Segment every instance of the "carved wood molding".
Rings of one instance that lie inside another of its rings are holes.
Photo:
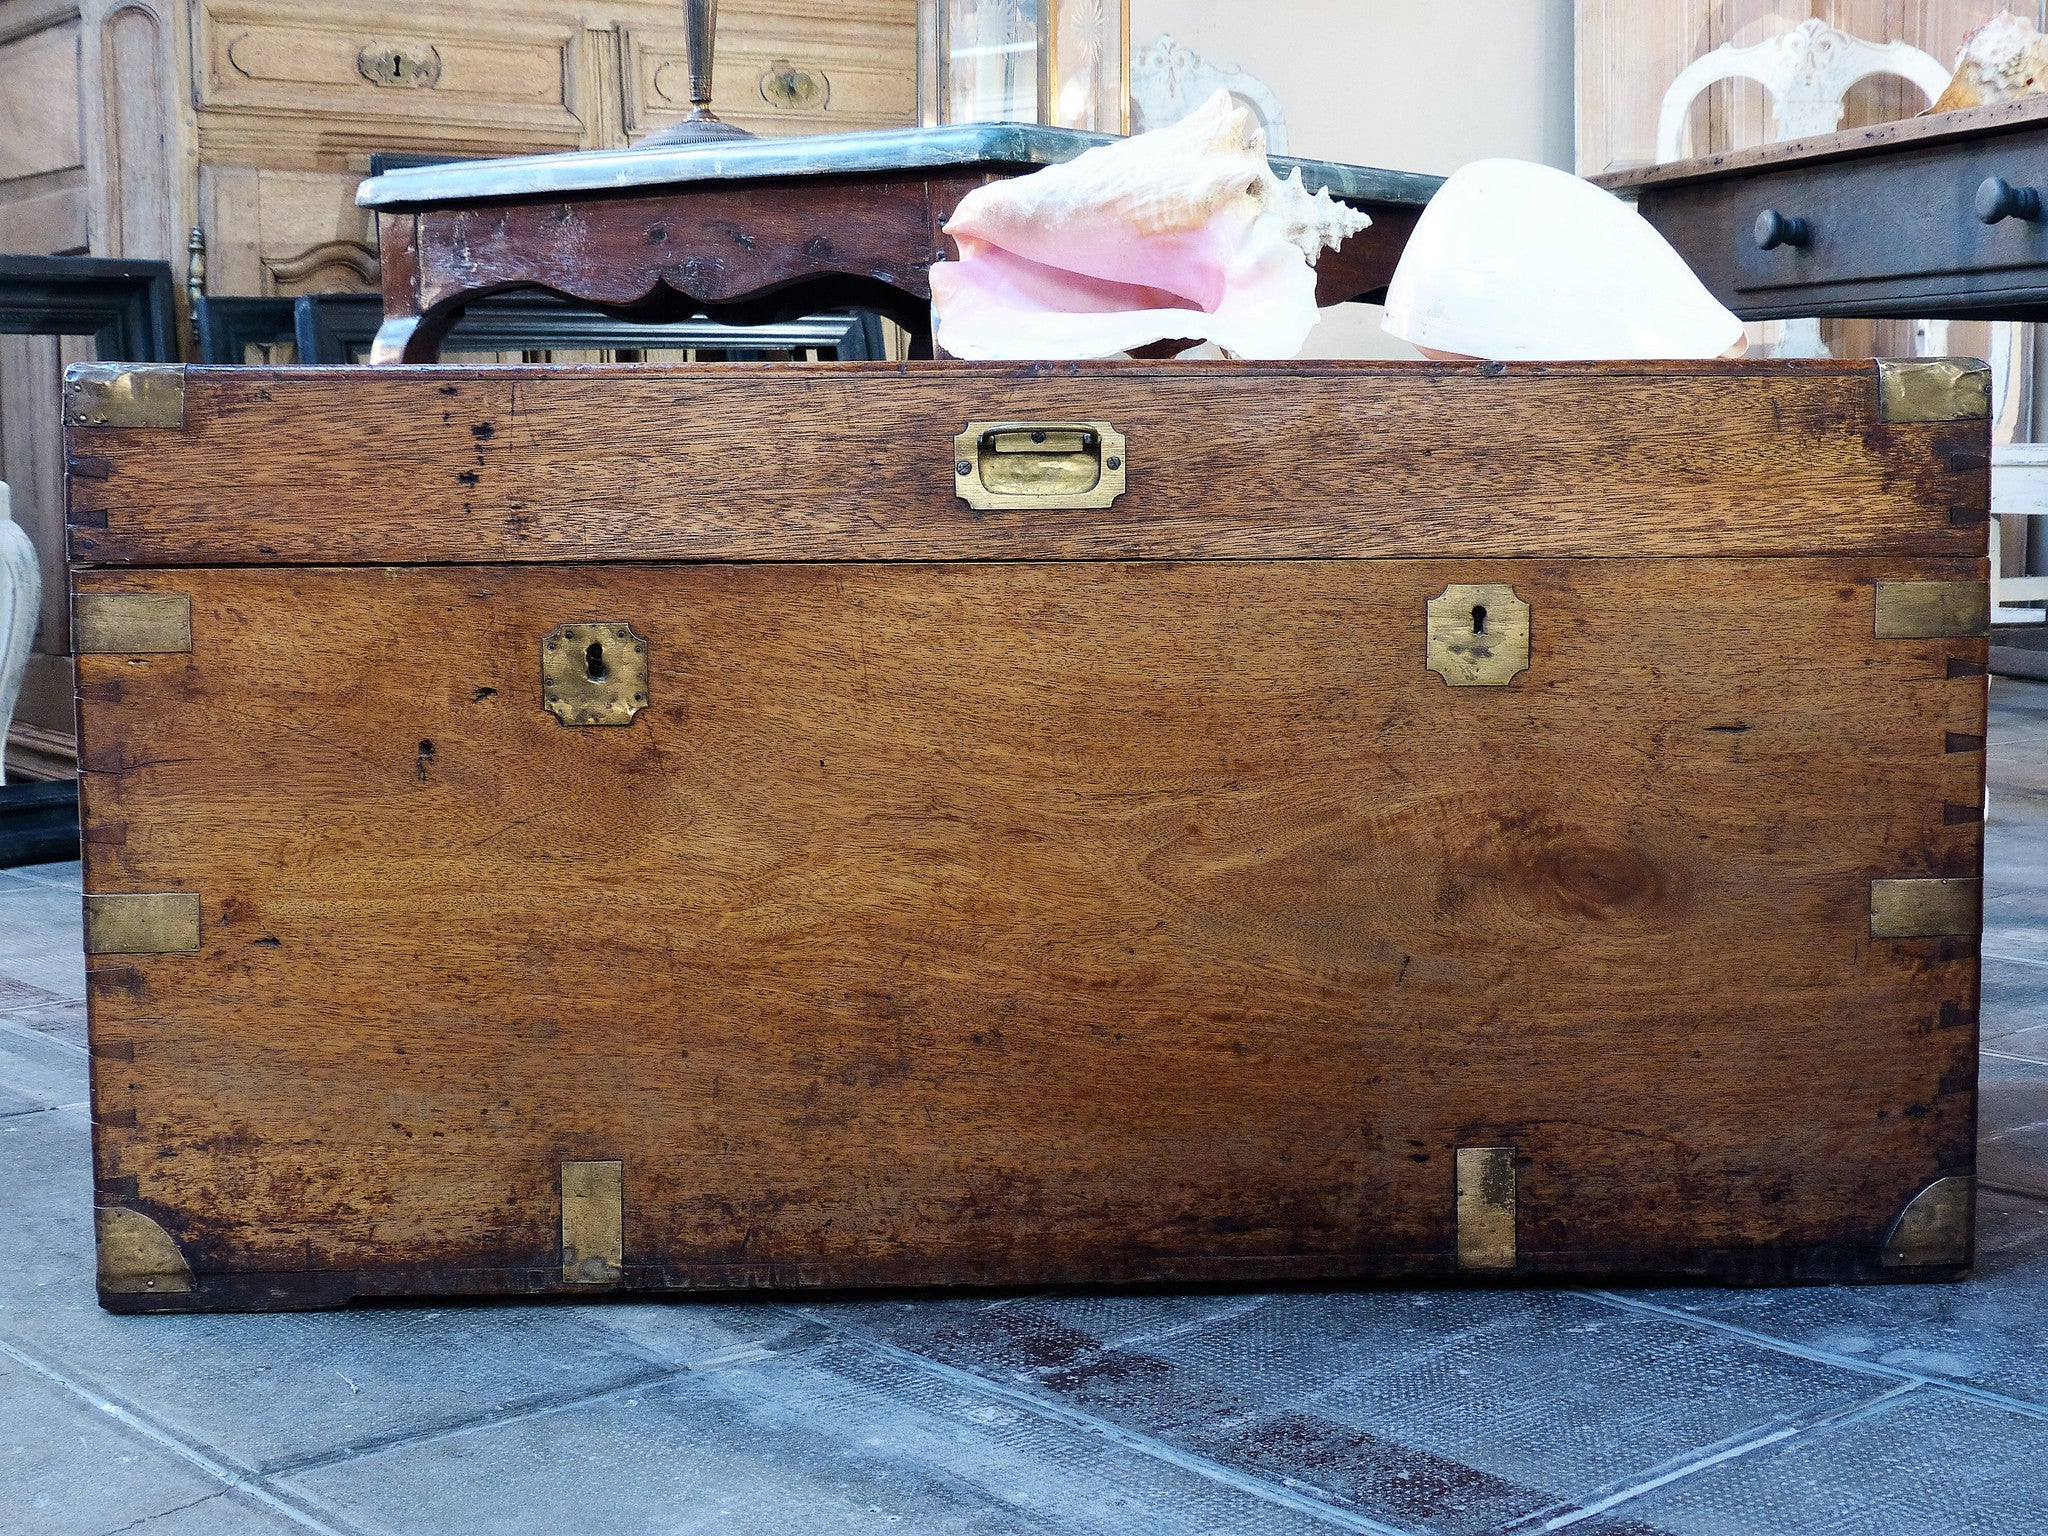
[[[341,239],[321,243],[290,257],[262,257],[264,269],[274,282],[296,284],[325,269],[339,267],[352,271],[366,284],[374,286],[380,281],[381,268],[376,251],[364,242]]]

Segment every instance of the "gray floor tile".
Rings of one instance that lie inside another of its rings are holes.
[[[1988,1045],[2019,1031],[2048,1025],[2048,965],[2025,964],[1986,955],[1982,960],[1981,1039]]]
[[[74,892],[82,891],[82,862],[75,860],[16,867],[6,872],[14,878],[31,884],[53,887]]]
[[[2000,1037],[1986,1042],[1986,1050],[2001,1055],[2048,1065],[2048,1023]]]
[[[181,1457],[130,1432],[85,1401],[7,1358],[0,1356],[0,1531],[12,1536],[74,1536],[106,1532],[204,1500],[221,1491],[221,1484]]]
[[[2037,965],[2048,964],[2048,893],[2018,892],[1986,898],[1983,905],[1983,950],[1993,957],[2031,962]]]
[[[0,1015],[0,1020],[33,1030],[63,1042],[82,1055],[88,1048],[88,1030],[86,1003],[82,1001],[54,1001],[44,1005],[21,1008]]]
[[[0,1011],[40,1007],[58,1001],[56,994],[0,975]]]
[[[1931,1376],[2048,1407],[2048,1203],[1986,1189],[1980,1193],[1977,1268],[1968,1278],[1948,1284],[1816,1287],[1741,1290],[1675,1289],[1622,1293],[1632,1301],[1739,1328],[1798,1347],[1907,1374]]]
[[[903,1308],[893,1320],[871,1314],[863,1324],[886,1327],[891,1342],[1087,1411],[1256,1476],[1287,1478],[1334,1504],[1398,1526],[1431,1532],[1478,1533],[1599,1496],[1705,1444],[1836,1411],[1890,1387],[1859,1372],[1776,1353],[1659,1318],[1625,1315],[1573,1294],[1535,1292],[1365,1293],[1181,1301],[1193,1328],[1162,1327],[1123,1348],[1090,1348],[1091,1332],[1069,1302],[1031,1299],[993,1308]]]
[[[2004,796],[1994,792],[1986,834],[1985,857],[1985,890],[1987,897],[2042,892],[2044,871],[2048,871],[2048,796]],[[2032,749],[2048,759],[2048,738]]]
[[[81,941],[80,897],[56,885],[34,885],[17,881],[0,890],[0,978],[23,984],[59,999],[84,998],[84,969]]]
[[[2048,1198],[2048,1066],[2006,1059],[1993,1054],[1984,1056],[1980,1068],[1979,1135],[1979,1176],[1984,1182]]]
[[[670,1364],[582,1315],[590,1309],[519,1305],[373,1309],[303,1314],[119,1317],[100,1311],[94,1296],[88,1128],[84,1115],[43,1114],[0,1121],[0,1221],[22,1262],[0,1266],[0,1335],[97,1389],[118,1396],[245,1468],[258,1469],[659,1376]]]
[[[1340,1528],[1283,1501],[1301,1496],[1240,1486],[1064,1419],[846,1342],[828,1341],[805,1353],[679,1377],[649,1390],[293,1475],[287,1485],[373,1531],[519,1536],[560,1530],[560,1510],[572,1510],[593,1529],[730,1536],[874,1532],[1175,1536],[1226,1532],[1236,1536],[1307,1536]]]
[[[50,1105],[85,1102],[89,1088],[88,1059],[83,1050],[66,1040],[26,1025],[20,1015],[0,1015],[0,1088],[8,1088]]]
[[[306,1536],[313,1527],[252,1502],[232,1492],[224,1492],[120,1529],[117,1536]]]
[[[2048,1526],[2048,1421],[1920,1388],[1863,1416],[1796,1436],[1667,1485],[1616,1510],[1678,1536],[1964,1536],[2039,1536]]]

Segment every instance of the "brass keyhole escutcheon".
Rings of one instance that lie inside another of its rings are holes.
[[[541,645],[542,705],[565,726],[624,726],[650,703],[646,643],[626,622],[592,622],[562,624],[543,638]]]
[[[1450,585],[1427,605],[1425,667],[1439,674],[1450,687],[1505,686],[1530,665],[1531,609],[1507,584],[1490,584]]]

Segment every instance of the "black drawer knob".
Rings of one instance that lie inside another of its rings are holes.
[[[1975,207],[1978,218],[1986,224],[1995,224],[2009,218],[2031,222],[2041,218],[2042,206],[2039,192],[2031,187],[2015,187],[2000,177],[1992,177],[1983,182],[1976,192]]]
[[[1773,209],[1768,209],[1758,215],[1754,228],[1755,242],[1759,248],[1766,251],[1782,246],[1805,247],[1811,243],[1811,227],[1806,219],[1798,217],[1789,217]]]

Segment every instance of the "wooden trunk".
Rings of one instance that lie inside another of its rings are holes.
[[[732,365],[680,369],[74,370],[67,396],[103,1305],[122,1310],[328,1305],[366,1296],[738,1287],[1656,1275],[1759,1281],[1950,1277],[1970,1261],[1983,781],[1987,428],[1981,367],[1775,362],[1601,365]],[[1024,464],[1046,503],[976,507]],[[1068,427],[1041,449],[978,424]]]

